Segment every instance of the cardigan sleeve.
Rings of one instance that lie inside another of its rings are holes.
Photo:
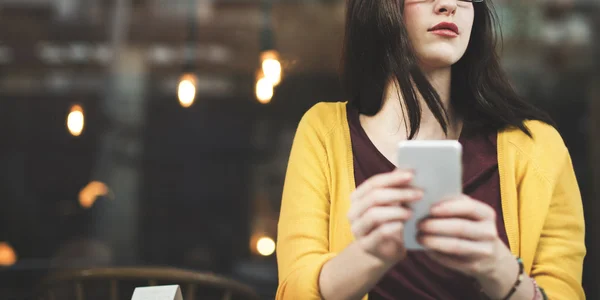
[[[279,285],[277,290],[276,299],[321,299],[319,284],[319,276],[323,265],[336,254],[329,252],[329,211],[330,207],[328,181],[328,162],[323,139],[325,129],[320,125],[319,116],[309,110],[301,120],[295,135],[289,159],[283,191],[278,227],[277,254]]]
[[[562,156],[556,160],[561,166],[554,182],[553,192],[548,214],[542,232],[534,261],[531,275],[546,292],[550,300],[565,300],[586,299],[582,286],[582,273],[584,257],[586,253],[585,240],[585,228],[582,200],[569,153],[565,146]]]

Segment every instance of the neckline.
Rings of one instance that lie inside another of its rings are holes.
[[[366,140],[370,147],[375,150],[375,155],[382,159],[388,167],[395,169],[396,165],[385,156],[373,142],[366,132],[360,121],[360,114],[358,110],[351,106],[347,104],[346,107],[350,115],[350,122],[355,125],[357,129],[359,134]],[[459,136],[458,141],[462,146],[464,143],[464,138],[465,128],[463,123],[463,127]]]

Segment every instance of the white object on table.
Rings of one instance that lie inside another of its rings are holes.
[[[183,300],[183,299],[179,285],[170,285],[168,286],[161,286],[143,287],[139,287],[135,289],[131,300]]]

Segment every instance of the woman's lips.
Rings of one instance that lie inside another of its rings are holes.
[[[457,25],[453,23],[447,22],[442,22],[427,30],[430,32],[437,35],[447,37],[456,37],[459,35],[459,31]]]

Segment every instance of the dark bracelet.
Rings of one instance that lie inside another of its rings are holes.
[[[546,294],[544,289],[539,286],[534,278],[532,278],[532,281],[534,286],[535,292],[533,300],[537,300],[539,298],[538,295],[538,294],[542,296],[542,300],[548,300],[548,298]]]
[[[548,300],[548,297],[544,289],[538,286],[539,289],[542,295],[543,299],[544,300]]]
[[[521,258],[519,257],[518,256],[517,261],[519,264],[519,273],[515,282],[513,286],[507,295],[503,298],[501,299],[505,300],[509,300],[516,291],[518,287],[521,283],[523,279],[524,275],[524,266]]]

